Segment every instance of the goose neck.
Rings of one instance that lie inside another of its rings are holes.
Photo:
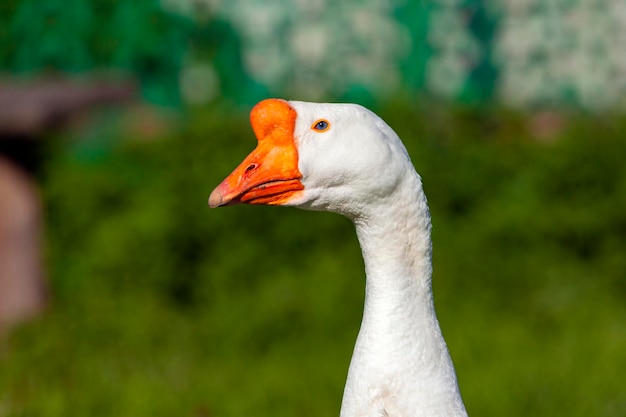
[[[413,297],[430,299],[432,267],[431,256],[431,223],[426,198],[422,190],[420,179],[416,176],[415,181],[399,188],[389,198],[381,200],[377,207],[368,214],[355,219],[356,230],[362,251],[366,270],[368,295],[377,294],[384,298],[400,296],[402,300],[408,291]]]

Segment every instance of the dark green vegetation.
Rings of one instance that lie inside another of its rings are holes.
[[[215,108],[187,116],[176,132],[156,141],[117,140],[108,151],[89,139],[51,149],[43,180],[47,223],[46,244],[53,302],[47,315],[11,334],[0,353],[0,417],[115,416],[281,417],[338,415],[344,380],[361,316],[364,281],[359,248],[350,222],[336,215],[283,208],[241,206],[210,210],[205,203],[210,192],[255,145],[246,114]],[[533,140],[525,117],[500,112],[417,109],[391,105],[380,112],[405,141],[425,184],[434,222],[435,301],[441,324],[454,360],[467,409],[472,416],[625,416],[626,412],[626,163],[626,119],[571,116],[566,127],[549,142]]]

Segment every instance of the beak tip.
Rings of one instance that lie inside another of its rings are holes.
[[[219,189],[215,189],[210,195],[208,200],[208,204],[210,208],[215,208],[220,206],[224,204],[223,200],[223,196]]]

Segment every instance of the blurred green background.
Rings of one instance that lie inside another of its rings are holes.
[[[138,0],[4,1],[0,7],[0,65],[7,79],[23,83],[60,76],[75,79],[130,76],[138,81],[141,100],[126,106],[103,109],[70,129],[47,131],[39,143],[40,166],[37,175],[44,207],[44,243],[51,302],[44,314],[14,329],[0,341],[0,416],[337,416],[345,378],[362,311],[365,273],[351,222],[336,215],[284,208],[239,206],[209,211],[207,196],[256,144],[246,118],[253,103],[272,94],[297,99],[358,101],[376,110],[402,137],[424,182],[433,216],[435,304],[470,416],[626,416],[626,154],[624,100],[626,73],[619,41],[626,19],[621,2],[548,1],[509,1],[391,2],[263,1],[201,2]]]

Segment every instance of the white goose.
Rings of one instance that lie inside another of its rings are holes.
[[[366,268],[366,289],[363,319],[350,365],[340,413],[341,417],[368,417],[467,416],[459,391],[455,371],[435,314],[431,289],[431,227],[429,211],[421,182],[400,139],[385,122],[369,110],[355,104],[323,104],[269,99],[256,104],[251,113],[251,123],[259,145],[210,195],[209,206],[215,207],[240,203],[293,206],[311,210],[326,210],[344,215],[354,221]]]

